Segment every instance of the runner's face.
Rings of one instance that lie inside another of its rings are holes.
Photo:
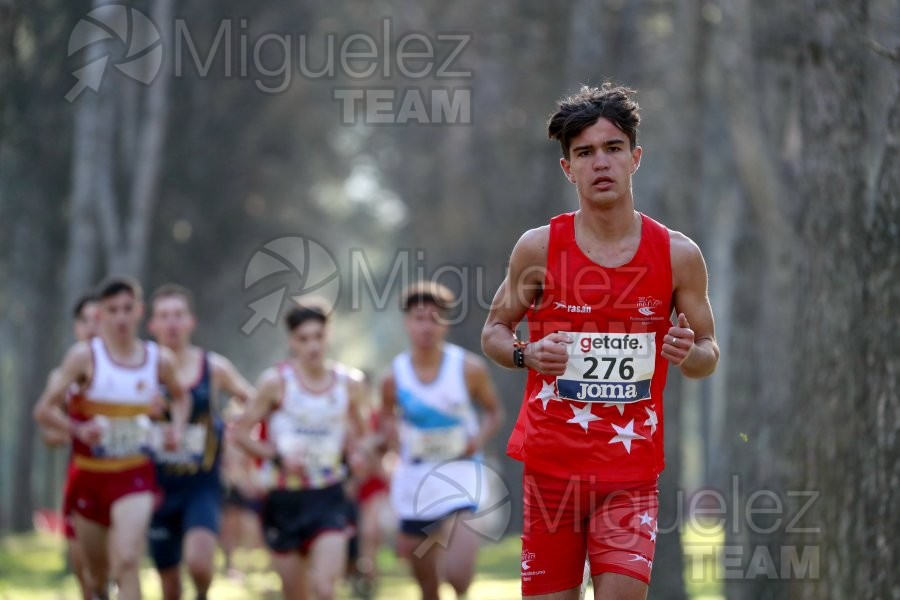
[[[325,324],[315,319],[308,319],[291,331],[289,338],[289,346],[292,355],[303,364],[315,367],[321,366],[324,362],[327,348],[327,334]]]
[[[642,150],[640,145],[631,150],[627,135],[607,119],[602,118],[572,139],[569,146],[570,155],[569,159],[561,158],[561,165],[567,177],[574,181],[578,192],[580,202],[584,205],[601,207],[613,205],[622,199],[632,197],[632,176],[639,166]]]
[[[109,335],[123,339],[136,336],[137,327],[143,315],[143,303],[136,299],[130,292],[123,291],[116,295],[102,300],[101,305],[101,321],[105,332]]]
[[[426,303],[419,305],[413,306],[406,312],[405,324],[411,345],[416,348],[426,350],[438,347],[443,341],[448,327],[439,307],[431,303]]]
[[[99,303],[95,302],[89,302],[84,305],[74,324],[74,334],[77,341],[86,341],[98,334],[99,327],[100,307]]]
[[[173,295],[156,299],[153,303],[150,321],[148,325],[149,330],[159,343],[171,348],[181,347],[190,343],[190,339],[196,325],[196,321],[185,298]]]

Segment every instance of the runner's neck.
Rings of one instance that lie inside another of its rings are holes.
[[[331,379],[331,365],[326,361],[313,364],[305,363],[295,360],[291,362],[295,371],[301,379],[306,385],[317,389],[329,383]]]
[[[410,359],[413,367],[417,372],[422,371],[427,371],[433,369],[439,369],[443,361],[444,347],[443,343],[436,346],[428,348],[423,348],[411,347],[410,352]]]
[[[188,341],[187,343],[178,345],[169,345],[168,348],[175,354],[176,360],[179,365],[183,365],[188,363],[192,359],[194,354],[198,349]]]
[[[578,210],[575,215],[575,226],[576,232],[582,232],[592,239],[601,242],[614,242],[626,239],[640,229],[640,216],[630,204],[626,210],[619,208]]]
[[[117,362],[128,365],[133,363],[138,364],[143,360],[143,349],[139,339],[135,337],[130,337],[123,339],[116,336],[103,336],[103,341],[107,351],[113,359]]]

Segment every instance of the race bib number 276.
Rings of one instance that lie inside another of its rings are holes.
[[[630,403],[649,399],[651,381],[654,373],[656,356],[655,333],[581,333],[565,332],[575,340],[571,347],[565,373],[557,378],[557,389],[559,397],[584,402]]]

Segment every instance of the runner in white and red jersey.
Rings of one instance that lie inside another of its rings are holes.
[[[256,387],[257,392],[236,424],[235,441],[248,452],[265,460],[263,477],[268,489],[261,511],[264,539],[272,553],[273,565],[282,581],[283,596],[287,600],[329,600],[335,597],[337,583],[345,571],[349,523],[344,484],[347,474],[343,459],[353,451],[364,430],[360,409],[364,400],[363,373],[327,359],[327,310],[313,304],[292,309],[286,316],[291,358],[263,372]],[[264,439],[253,439],[252,430],[260,421],[265,424]]]
[[[64,532],[68,548],[68,552],[71,569],[77,580],[84,600],[91,600],[91,588],[82,550],[74,536],[72,482],[76,468],[70,454],[63,491],[62,513]],[[76,301],[73,311],[73,333],[76,341],[88,341],[97,334],[99,323],[99,299],[94,293],[85,293]],[[42,440],[49,446],[71,445],[72,439],[68,429],[55,429],[47,427],[41,427]],[[76,384],[68,390],[65,401],[66,408],[72,413],[80,410],[79,405],[82,399],[79,388]],[[57,371],[55,369],[48,379],[52,378]]]
[[[189,401],[177,378],[174,358],[169,351],[137,338],[136,330],[143,313],[142,293],[139,283],[127,277],[114,277],[101,284],[99,293],[101,310],[99,335],[86,342],[78,342],[69,350],[62,364],[51,378],[35,410],[35,415],[44,427],[59,430],[67,428],[72,436],[75,471],[71,486],[74,504],[76,537],[84,553],[94,598],[107,599],[110,573],[114,575],[121,600],[141,598],[139,569],[156,491],[154,468],[148,454],[150,439],[150,416],[156,407],[159,383],[165,384],[170,393],[173,425],[166,431],[166,447],[171,450],[179,446],[190,407]],[[83,397],[73,418],[68,418],[63,411],[66,393],[75,384]]]
[[[524,462],[524,527],[522,539],[522,594],[527,598],[577,599],[587,553],[596,598],[645,599],[655,550],[658,476],[664,467],[663,392],[669,363],[676,365],[686,377],[706,377],[714,371],[719,355],[707,290],[706,266],[699,248],[683,235],[634,210],[631,180],[640,163],[642,149],[636,143],[639,116],[632,90],[607,83],[563,99],[547,124],[550,137],[561,142],[563,172],[576,187],[580,210],[554,217],[548,225],[525,232],[512,251],[508,275],[495,296],[482,336],[484,352],[502,366],[529,369],[521,412],[508,444],[508,454]],[[528,317],[529,340],[521,343],[514,334],[518,324]]]

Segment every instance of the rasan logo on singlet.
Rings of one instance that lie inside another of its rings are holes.
[[[554,301],[554,310],[561,310],[570,313],[591,313],[593,308],[589,305],[568,305],[563,302]]]

